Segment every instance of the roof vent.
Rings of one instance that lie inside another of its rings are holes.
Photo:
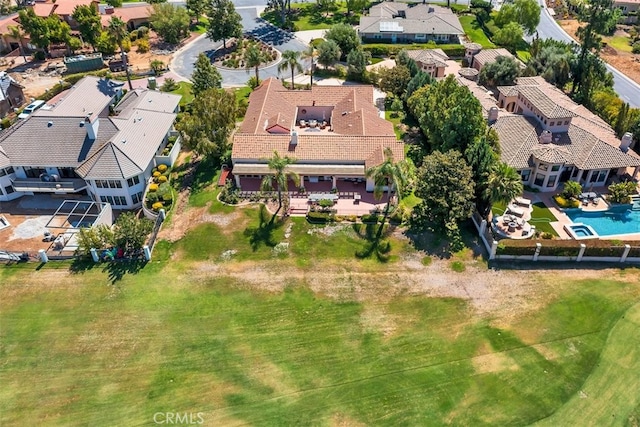
[[[552,142],[553,135],[552,134],[552,133],[547,130],[544,130],[541,134],[539,138],[539,143],[542,144],[548,144]]]
[[[84,121],[80,121],[79,124],[80,127],[84,127],[85,122]]]
[[[621,151],[626,153],[631,145],[633,141],[633,136],[630,132],[626,132],[621,139],[620,148]]]
[[[127,141],[126,139],[122,139],[121,141],[124,145]]]
[[[341,115],[344,116],[348,114],[348,112],[347,111],[343,111]]]
[[[53,125],[53,121],[48,121],[47,125],[48,127],[52,127]]]

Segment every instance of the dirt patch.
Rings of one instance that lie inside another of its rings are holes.
[[[480,374],[501,372],[504,371],[514,371],[520,369],[519,365],[511,358],[503,352],[497,352],[474,357],[472,361],[475,371]]]
[[[47,249],[50,244],[42,241],[44,235],[45,227],[44,226],[50,218],[50,216],[36,216],[14,215],[3,213],[2,215],[6,218],[10,226],[0,230],[0,249],[12,252],[24,252],[35,253],[41,249]]]

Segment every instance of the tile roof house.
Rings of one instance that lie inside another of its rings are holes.
[[[463,35],[464,31],[458,17],[449,9],[437,5],[425,4],[409,5],[404,3],[389,2],[385,1],[371,7],[368,15],[360,18],[358,30],[362,40],[383,41],[397,43],[434,41],[438,43],[459,43],[459,36]]]
[[[36,2],[31,6],[37,16],[45,18],[51,15],[56,15],[64,22],[68,23],[72,29],[77,29],[78,25],[72,17],[73,12],[76,7],[79,6],[93,5],[97,10],[99,1],[95,0],[58,0],[54,1]]]
[[[101,16],[101,20],[103,27],[108,27],[110,21],[113,16],[118,17],[127,24],[127,28],[131,31],[139,27],[144,24],[148,24],[152,9],[151,5],[146,3],[142,3],[137,5],[129,5],[126,7],[119,7],[115,8],[111,6],[103,6],[100,8]]]
[[[633,137],[627,132],[620,141],[608,124],[581,105],[575,103],[566,95],[541,77],[519,78],[515,86],[498,87],[498,104],[489,110],[489,121],[498,134],[502,160],[519,171],[524,184],[543,191],[555,191],[560,183],[570,180],[577,181],[586,187],[604,185],[610,176],[625,174],[631,167],[633,177],[640,172],[640,156],[630,149]]]
[[[25,101],[23,90],[23,87],[7,74],[3,70],[0,74],[0,117],[4,117],[8,113],[14,108],[20,107]]]
[[[638,20],[638,12],[640,9],[640,0],[613,0],[613,7],[621,10],[622,14],[622,23],[627,24],[635,24]]]
[[[243,179],[257,178],[269,173],[267,162],[274,152],[294,158],[296,162],[288,167],[299,174],[304,181],[313,182],[332,180],[334,187],[338,186],[338,180],[365,180],[365,170],[383,162],[385,148],[391,148],[396,162],[404,158],[403,144],[397,141],[392,124],[381,117],[373,102],[373,87],[361,85],[353,86],[314,86],[309,90],[287,90],[278,79],[271,78],[265,80],[250,96],[248,109],[239,131],[234,135],[232,153],[233,172],[238,187],[242,187]],[[373,182],[367,181],[367,191],[373,191]]]
[[[435,78],[444,77],[445,73],[446,63],[449,59],[448,55],[441,49],[436,48],[434,49],[430,49],[408,50],[406,51],[409,57],[411,57],[416,63],[419,69]]]
[[[137,208],[141,205],[143,192],[152,170],[158,164],[173,164],[180,149],[179,139],[167,155],[163,151],[171,136],[176,135],[173,127],[180,99],[177,95],[145,90],[135,90],[123,95],[121,82],[93,77],[84,77],[54,105],[47,105],[0,134],[0,168],[11,168],[11,172],[0,177],[0,201],[37,193],[70,194],[89,194],[93,200],[109,203],[119,209]]]

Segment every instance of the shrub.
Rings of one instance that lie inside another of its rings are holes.
[[[137,43],[137,52],[140,53],[145,53],[149,52],[150,48],[150,44],[148,40],[146,39],[140,39]]]
[[[366,215],[362,215],[361,220],[364,223],[377,223],[381,218],[379,215],[375,214],[364,214]]]
[[[155,192],[157,191],[159,187],[158,184],[157,184],[154,183],[149,185],[149,192]]]
[[[167,194],[171,194],[171,189],[168,183],[169,182],[165,182],[161,184],[158,187],[157,191],[159,198],[164,198]]]
[[[162,206],[164,206],[162,202],[157,202],[152,205],[152,209],[155,211],[158,211],[164,207]]]
[[[155,203],[159,200],[158,195],[156,192],[150,192],[148,193],[147,194],[147,201],[149,205],[151,205]]]
[[[161,91],[166,92],[171,92],[178,89],[179,86],[176,81],[173,78],[167,77],[161,87]]]
[[[167,176],[162,175],[158,177],[158,182],[161,184],[167,182],[168,180]]]
[[[336,220],[332,213],[320,212],[309,212],[307,215],[307,220],[311,223],[323,223],[332,221]]]
[[[321,199],[318,203],[320,207],[325,208],[329,208],[333,206],[334,204],[334,202],[332,200],[328,199]]]
[[[557,195],[553,196],[554,201],[558,204],[559,207],[564,208],[576,208],[580,206],[580,202],[578,200],[572,199],[566,199],[564,196],[560,195]]]
[[[162,176],[161,175],[160,171],[156,171],[154,172],[153,172],[152,176],[155,178],[160,177],[158,176]]]
[[[562,194],[563,198],[567,199],[576,198],[582,193],[582,189],[581,185],[577,182],[573,181],[568,181],[564,184],[564,188]]]
[[[148,34],[149,32],[149,28],[145,26],[140,26],[137,30],[139,38],[144,36]]]
[[[164,164],[161,164],[157,166],[157,168],[158,172],[162,173],[166,171],[168,168],[168,166]]]
[[[636,54],[640,54],[640,41],[636,42],[632,45],[632,53]]]
[[[618,203],[625,204],[631,203],[631,195],[635,193],[636,189],[636,183],[629,181],[612,184],[608,187],[610,194],[608,200],[614,203]]]
[[[11,125],[11,121],[7,116],[0,121],[0,127],[1,125],[2,129],[6,129],[10,127]]]

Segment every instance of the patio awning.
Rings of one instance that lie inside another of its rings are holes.
[[[360,177],[365,177],[365,165],[351,165],[293,164],[287,166],[287,170],[294,172],[300,175],[325,176],[331,176],[335,175],[339,176]],[[234,175],[240,175],[255,174],[264,175],[272,173],[267,164],[245,163],[236,163],[233,167],[232,171]]]

